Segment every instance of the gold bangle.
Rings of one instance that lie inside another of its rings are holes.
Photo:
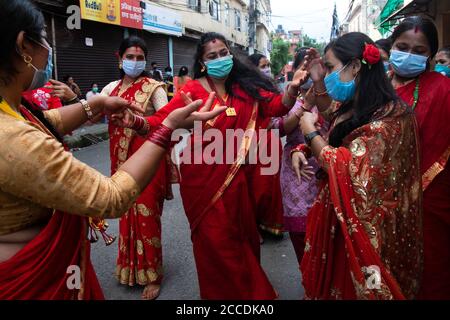
[[[82,105],[87,116],[89,120],[92,120],[94,116],[94,115],[91,108],[89,104],[85,99],[81,99],[80,102]]]

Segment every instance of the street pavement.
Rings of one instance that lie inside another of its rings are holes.
[[[196,300],[200,298],[195,263],[193,258],[192,245],[190,238],[190,230],[184,212],[177,184],[174,188],[175,200],[165,202],[162,220],[163,236],[162,234],[164,276],[161,293],[159,300]],[[262,247],[262,265],[281,300],[297,300],[303,298],[303,290],[301,286],[299,269],[293,248],[287,234],[280,240],[266,239]],[[97,243],[93,245],[91,254],[94,266],[105,294],[106,299],[123,300],[141,300],[142,286],[130,287],[118,284],[114,277],[115,265],[118,250],[117,246],[118,240],[108,247],[104,243],[102,239]],[[110,172],[109,149],[109,142],[107,141],[79,150],[74,153],[77,158],[108,176]],[[113,235],[118,236],[118,220],[110,220],[108,232]]]

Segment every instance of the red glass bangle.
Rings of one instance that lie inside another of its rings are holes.
[[[302,152],[305,156],[306,158],[310,158],[312,155],[311,148],[305,144],[301,144],[291,149],[291,157],[294,152]]]
[[[169,128],[163,124],[161,124],[150,134],[147,140],[159,146],[164,149],[169,149],[171,145],[171,141],[173,130]]]

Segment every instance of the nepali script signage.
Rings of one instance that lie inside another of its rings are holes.
[[[81,15],[83,19],[104,23],[139,29],[143,29],[142,10],[139,0],[80,0]]]
[[[148,1],[145,1],[145,8],[143,12],[143,28],[148,31],[167,34],[177,36],[182,36],[183,30],[181,21],[181,17],[178,13],[173,10],[159,6],[153,4]]]

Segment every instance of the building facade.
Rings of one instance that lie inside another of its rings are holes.
[[[385,34],[385,36],[389,36],[392,32],[395,26],[403,19],[408,16],[419,15],[432,19],[437,27],[440,47],[450,45],[450,0],[389,0],[379,17],[380,24],[380,28]]]
[[[351,32],[361,32],[366,34],[375,41],[382,38],[383,36],[378,28],[378,18],[382,10],[386,4],[388,0],[352,0],[350,3],[348,12],[342,23],[340,32],[341,34]]]
[[[271,11],[270,0],[100,0],[33,0],[43,12],[48,26],[47,31],[54,50],[55,71],[53,77],[60,80],[66,75],[71,75],[80,86],[84,94],[88,91],[92,83],[96,82],[101,87],[119,77],[117,49],[123,39],[131,35],[137,35],[144,39],[149,49],[148,69],[153,61],[157,62],[161,69],[171,65],[176,75],[182,66],[186,66],[192,71],[197,44],[202,34],[209,32],[218,32],[226,37],[237,54],[248,55],[251,40],[254,51],[269,55],[270,47],[270,37],[269,28]],[[251,3],[254,3],[255,24],[254,35],[250,37],[249,27]],[[69,27],[71,17],[78,13],[82,15],[79,25],[75,27]]]

